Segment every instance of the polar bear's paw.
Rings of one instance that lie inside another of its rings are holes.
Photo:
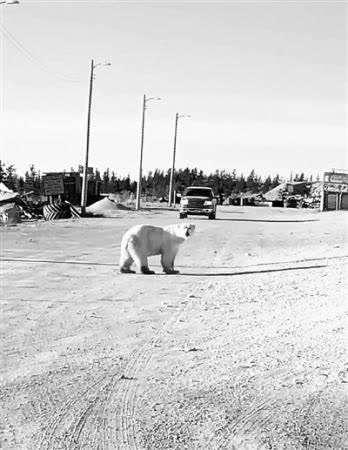
[[[128,268],[121,267],[120,269],[120,273],[126,274],[124,273],[133,274],[137,273],[135,271]]]
[[[180,273],[180,271],[179,270],[171,269],[164,269],[163,272],[169,275],[175,275]]]
[[[145,266],[141,266],[141,271],[142,273],[147,275],[151,275],[155,274],[155,272],[151,270],[147,267]]]

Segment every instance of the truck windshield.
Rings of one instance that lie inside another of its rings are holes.
[[[184,192],[184,196],[195,196],[212,198],[212,191],[209,189],[200,189],[196,188],[198,189],[188,189]]]

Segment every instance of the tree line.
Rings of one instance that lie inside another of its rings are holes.
[[[264,193],[280,184],[282,180],[279,174],[272,176],[262,177],[256,174],[254,169],[247,175],[237,173],[235,169],[230,171],[220,170],[207,174],[197,168],[177,169],[174,174],[174,189],[179,193],[183,191],[185,187],[192,185],[203,185],[212,187],[216,194],[228,196],[230,195],[248,192],[253,193]],[[18,175],[14,164],[7,165],[0,161],[0,182],[5,183],[7,187],[15,191],[22,192],[33,191],[38,194],[44,194],[42,174],[34,165],[30,166],[23,176]],[[95,181],[99,181],[101,186],[100,193],[136,192],[136,181],[132,180],[129,175],[125,176],[120,176],[116,175],[115,171],[108,169],[102,172],[96,169],[93,176]],[[142,183],[142,191],[148,195],[160,198],[168,196],[170,177],[170,170],[166,171],[156,169],[143,176]],[[292,181],[313,181],[313,176],[306,177],[304,173],[300,173],[289,177]],[[72,167],[70,172],[76,172]]]

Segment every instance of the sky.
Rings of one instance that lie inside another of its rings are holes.
[[[112,62],[110,67],[100,66],[95,69],[92,109],[89,165],[103,170],[108,167],[120,175],[137,176],[141,136],[142,99],[144,94],[150,97],[161,97],[162,101],[150,102],[146,111],[143,170],[167,169],[171,166],[175,113],[191,115],[179,120],[176,167],[197,167],[207,172],[223,169],[248,174],[253,168],[259,175],[278,174],[287,177],[292,172],[319,173],[332,168],[347,168],[347,100],[346,93],[347,71],[347,5],[342,2],[186,1],[89,1],[21,0],[19,5],[0,5],[1,64],[0,73],[0,154],[3,161],[14,164],[20,174],[33,164],[43,172],[67,170],[83,163],[86,141],[89,72],[91,57],[97,63]]]

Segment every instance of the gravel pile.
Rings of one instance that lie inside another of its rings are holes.
[[[106,217],[113,216],[116,212],[121,211],[129,210],[132,209],[120,203],[116,202],[113,198],[109,197],[102,198],[104,199],[98,201],[91,205],[86,209],[88,213],[95,215],[100,215]]]

